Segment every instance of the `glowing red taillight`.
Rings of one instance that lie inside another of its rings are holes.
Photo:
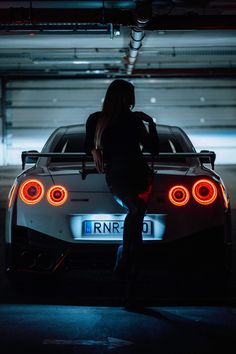
[[[188,203],[190,196],[190,194],[186,187],[185,187],[181,185],[176,185],[171,188],[168,195],[171,202],[172,203],[177,206],[182,206]]]
[[[39,202],[42,198],[44,193],[44,189],[43,185],[39,180],[33,179],[28,179],[30,180],[26,180],[20,187],[19,191],[19,195],[22,201],[27,204],[35,204]]]
[[[47,193],[47,199],[50,204],[54,206],[59,206],[65,203],[66,199],[67,201],[68,193],[67,191],[63,186],[59,185],[55,185],[50,188]]]
[[[195,200],[199,203],[203,205],[208,205],[214,202],[217,197],[217,189],[214,183],[211,181],[207,179],[201,179],[194,184],[192,188],[192,193]]]

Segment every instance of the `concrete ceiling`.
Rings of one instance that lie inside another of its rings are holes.
[[[236,75],[236,1],[184,1],[178,0],[148,1],[38,1],[0,1],[0,76],[5,77],[23,77],[27,76],[54,77],[120,77],[128,75],[127,68],[129,61],[131,33],[134,28],[145,34],[134,65],[131,76],[137,77],[182,76],[203,76],[230,77]],[[144,25],[140,27],[139,19]]]

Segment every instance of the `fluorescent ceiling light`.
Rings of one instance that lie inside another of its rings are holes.
[[[59,60],[52,59],[54,60],[42,59],[35,59],[37,60],[33,60],[33,63],[38,65],[38,64],[42,65],[47,64],[59,65],[70,64],[80,65],[99,64],[119,64],[123,61],[120,59],[81,59],[65,60],[57,59]]]
[[[87,60],[89,61],[81,60],[75,60],[71,63],[76,64],[120,64],[121,62],[121,60],[107,59],[109,60]]]

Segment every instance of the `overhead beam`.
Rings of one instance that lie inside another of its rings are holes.
[[[11,28],[17,25],[24,29],[24,24],[28,28],[30,26],[39,25],[51,27],[54,25],[60,26],[64,25],[72,29],[76,24],[83,23],[95,23],[99,24],[110,23],[131,26],[136,24],[136,19],[134,15],[134,10],[125,8],[122,9],[118,8],[80,9],[60,8],[30,8],[19,7],[15,8],[0,8],[0,30],[11,30]],[[178,30],[195,29],[202,30],[209,29],[213,30],[218,29],[236,29],[236,15],[203,15],[197,14],[175,15],[155,15],[148,23],[146,27],[147,30]]]
[[[176,15],[170,16],[162,15],[153,17],[149,23],[147,27],[148,30],[195,30],[193,29],[200,30],[215,30],[232,29],[236,29],[236,15],[199,15],[195,14],[195,15]]]
[[[88,9],[48,8],[32,8],[30,12],[28,8],[14,8],[10,9],[1,9],[0,14],[0,21],[1,25],[8,25],[8,27],[14,24],[22,25],[27,24],[42,24],[50,26],[54,24],[61,24],[74,26],[74,24],[79,23],[110,23],[127,25],[132,23],[132,12],[127,10],[113,9],[99,8],[101,9]]]
[[[193,68],[189,69],[183,68],[178,68],[176,69],[135,69],[133,72],[133,76],[136,77],[136,76],[140,77],[169,77],[174,78],[183,77],[204,78],[204,77],[213,78],[231,78],[236,77],[236,68]]]
[[[119,69],[109,69],[111,70],[106,70],[95,73],[96,70],[94,70],[89,73],[87,71],[83,70],[75,72],[74,70],[68,71],[70,70],[60,70],[60,73],[56,71],[49,72],[41,71],[33,72],[35,71],[8,71],[0,70],[0,77],[6,80],[32,80],[36,79],[40,80],[47,79],[55,79],[62,80],[66,79],[107,78],[131,78],[126,72],[122,73]],[[135,69],[132,74],[132,78],[198,78],[218,78],[235,79],[236,75],[236,68],[210,68],[206,69],[202,68],[196,69],[185,69],[180,68],[176,69]]]

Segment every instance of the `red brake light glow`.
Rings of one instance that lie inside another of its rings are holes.
[[[229,207],[229,201],[227,197],[226,191],[223,185],[221,184],[220,183],[221,192],[222,190],[222,195],[224,200],[225,208],[228,209]]]
[[[35,204],[39,202],[42,198],[44,193],[44,189],[43,184],[38,180],[34,179],[31,179],[27,180],[20,186],[19,195],[22,201],[27,204]]]
[[[47,199],[50,204],[54,206],[59,206],[65,203],[66,199],[67,201],[68,193],[67,191],[63,186],[59,185],[54,185],[48,190],[47,195]]]
[[[15,182],[12,186],[10,192],[9,191],[8,202],[8,208],[11,208],[12,202],[16,189],[17,183]]]
[[[214,202],[217,197],[217,189],[214,183],[209,180],[206,179],[202,179],[198,181],[193,185],[192,192],[194,199],[199,203],[203,205],[208,205]]]
[[[190,194],[186,187],[185,187],[181,185],[177,185],[173,187],[170,190],[168,195],[171,202],[172,203],[177,206],[182,206],[188,203],[190,196]]]

